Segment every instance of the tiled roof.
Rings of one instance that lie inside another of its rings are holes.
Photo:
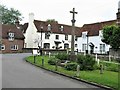
[[[88,31],[88,33],[89,31],[88,36],[98,36],[99,34],[99,30],[102,30],[104,26],[111,25],[115,25],[117,20],[112,20],[108,21],[101,22],[89,24],[84,24],[82,28],[80,30],[80,36],[82,36],[82,32]]]
[[[41,30],[41,25],[43,28],[42,32],[43,30],[43,32],[47,32],[47,28],[48,24],[50,24],[52,28],[51,27],[51,31],[52,33],[63,34],[69,34],[70,36],[72,28],[72,27],[68,25],[60,24],[56,23],[58,22],[53,22],[49,23],[46,21],[47,22],[44,21],[34,20],[34,23],[39,33]],[[79,35],[80,27],[75,27],[75,34],[78,36]],[[25,31],[23,32],[25,33],[28,26],[28,23],[25,23],[24,26],[23,26]],[[63,31],[60,30],[60,26],[63,26],[64,27]]]
[[[15,39],[24,39],[24,35],[23,35],[21,30],[17,29],[18,28],[14,25],[4,25],[3,23],[2,28],[0,28],[0,34],[3,39],[4,39],[8,38],[8,33],[11,32],[15,34]]]

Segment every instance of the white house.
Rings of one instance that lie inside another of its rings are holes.
[[[38,48],[38,46],[39,46],[45,49],[62,49],[71,48],[71,31],[72,27],[68,25],[61,24],[57,24],[59,23],[55,21],[51,22],[36,20],[34,20],[34,15],[35,14],[31,13],[29,15],[29,22],[24,24],[24,29],[25,43],[24,47],[27,48]],[[75,40],[75,51],[77,48],[77,37],[76,37],[77,35],[79,35],[80,28],[78,27],[74,28],[76,29],[75,31],[76,36],[75,35],[76,39]]]
[[[88,51],[88,53],[94,53],[105,54],[109,51],[110,45],[108,45],[104,43],[101,41],[102,37],[102,28],[107,25],[114,25],[116,24],[116,20],[113,20],[109,21],[101,22],[90,24],[84,24],[82,28],[80,30],[80,37],[78,39],[78,43],[77,41],[78,47],[79,52],[81,52],[85,53],[87,49]]]

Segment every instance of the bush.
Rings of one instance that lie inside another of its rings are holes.
[[[52,65],[56,65],[56,61],[57,62],[60,60],[54,57],[52,57],[48,60],[48,64]]]
[[[94,70],[99,70],[100,69],[100,65],[95,64],[94,67],[93,65]]]
[[[67,60],[68,58],[68,54],[64,53],[57,53],[59,54],[55,55],[55,57],[61,60]]]
[[[102,63],[105,68],[106,66],[105,70],[111,71],[118,72],[118,64],[111,63],[105,62],[99,62]]]
[[[95,60],[92,56],[88,55],[84,56],[82,55],[78,55],[77,58],[77,62],[80,66],[80,69],[83,70],[94,70]]]
[[[67,65],[66,63],[65,69],[67,70],[71,70],[76,71],[77,67],[77,63],[68,63]]]

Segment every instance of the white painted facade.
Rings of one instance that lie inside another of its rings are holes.
[[[43,31],[41,36],[41,32],[37,32],[37,29],[35,25],[34,24],[34,15],[35,14],[31,13],[29,15],[29,20],[28,27],[25,34],[24,33],[25,39],[25,43],[24,48],[38,48],[38,43],[40,47],[42,44],[42,48],[45,48],[45,43],[49,43],[50,44],[49,48],[46,49],[56,49],[52,47],[54,46],[55,48],[56,46],[55,42],[62,42],[58,44],[58,47],[62,47],[59,49],[64,49],[64,44],[67,44],[65,43],[69,44],[69,48],[71,48],[71,35],[68,35],[68,40],[65,40],[65,34],[50,33],[49,39],[45,39],[45,31],[44,33]],[[56,39],[56,35],[60,36],[58,37],[60,38]],[[77,45],[75,45],[75,51],[77,49]],[[77,44],[77,41],[75,41],[75,44]],[[42,35],[42,39],[41,41],[41,37]]]
[[[34,22],[34,15],[35,14],[31,13],[29,15],[29,24],[25,34],[24,33],[25,39],[25,43],[24,47],[27,48],[36,48],[38,46],[34,43],[35,41],[35,40],[37,37],[37,30],[33,22]]]
[[[91,49],[90,46],[89,46],[91,42],[94,46],[93,51],[93,53],[105,54],[109,51],[110,45],[108,45],[106,44],[101,41],[102,37],[102,30],[99,31],[99,36],[88,36],[88,52],[89,54]],[[87,35],[86,37],[87,33],[87,30],[86,32],[82,32],[82,37],[78,37],[78,43],[77,41],[78,47],[78,51],[84,53],[86,52],[87,48]],[[86,34],[86,35],[85,36],[85,34]],[[84,44],[84,45],[83,46],[83,44]]]

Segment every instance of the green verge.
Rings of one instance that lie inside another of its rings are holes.
[[[118,72],[108,71],[104,70],[103,74],[100,74],[99,70],[94,70],[92,71],[80,71],[80,76],[78,78],[91,82],[97,83],[98,84],[107,86],[112,88],[116,90],[118,89]],[[35,65],[40,66],[42,66],[42,59],[44,59],[44,68],[50,70],[55,71],[55,66],[51,65],[48,64],[48,61],[49,57],[47,56],[41,56],[43,57],[39,56],[36,56],[36,61]],[[69,71],[65,69],[62,67],[60,67],[58,66],[57,72],[59,72],[73,77],[76,76],[76,71]],[[30,62],[30,63],[34,64],[34,57],[32,56],[28,56],[30,57],[26,57],[26,61]]]

